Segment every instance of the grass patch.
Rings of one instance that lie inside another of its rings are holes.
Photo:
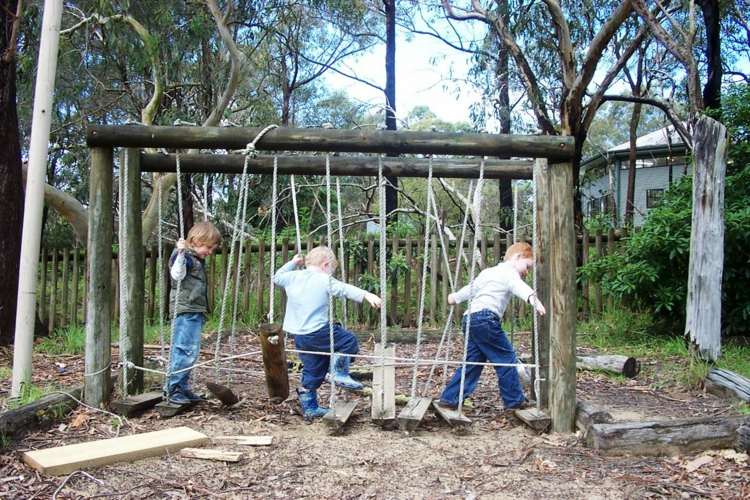
[[[681,336],[669,336],[660,332],[650,314],[617,309],[605,311],[600,318],[578,324],[578,335],[580,343],[590,346],[603,353],[628,355],[639,359],[657,360],[660,365],[660,376],[659,385],[668,385],[673,382],[692,387],[698,386],[705,378],[712,365],[695,357],[690,351],[688,342]],[[722,349],[722,355],[715,365],[750,378],[750,347],[731,345],[724,345]]]
[[[84,327],[80,326],[69,326],[64,328],[55,330],[54,334],[44,339],[37,345],[37,349],[42,352],[53,355],[68,354],[82,354],[85,349],[85,341],[86,335]]]
[[[7,380],[11,378],[12,376],[12,369],[8,367],[4,366],[0,366],[0,380]]]
[[[21,385],[20,394],[15,398],[11,398],[7,400],[7,405],[8,409],[15,409],[35,401],[52,392],[57,389],[52,387],[42,388],[29,383],[25,383]]]

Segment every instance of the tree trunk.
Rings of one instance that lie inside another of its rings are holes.
[[[696,3],[700,5],[703,15],[706,32],[706,47],[705,52],[707,63],[707,79],[703,91],[703,99],[705,107],[719,110],[721,104],[720,100],[722,73],[723,75],[721,53],[720,8],[718,0],[700,0]]]
[[[186,239],[187,233],[194,224],[194,215],[192,193],[192,177],[189,173],[183,176],[181,184],[181,191],[180,195],[182,199],[182,213],[184,232],[181,236]]]
[[[396,0],[383,0],[385,9],[386,23],[386,86],[385,90],[386,104],[386,130],[397,130],[396,113],[396,83],[395,62],[396,40]],[[387,185],[386,188],[386,214],[391,214],[398,206],[398,201],[397,197],[398,177],[392,176],[386,176]],[[390,218],[395,218],[397,214],[393,214]]]
[[[626,196],[625,213],[624,221],[626,226],[632,227],[633,223],[634,211],[635,182],[636,178],[637,148],[637,132],[641,111],[641,104],[636,102],[633,106],[629,129],[629,153],[628,157],[629,163],[628,180]]]
[[[13,37],[13,28],[17,6],[17,0],[9,0],[0,11],[0,203],[0,212],[3,216],[4,235],[0,240],[0,275],[5,277],[0,283],[0,345],[10,345],[13,341],[16,311],[23,214],[23,198],[20,144],[16,100],[16,72],[15,41]]]
[[[498,56],[498,60],[495,71],[497,83],[499,88],[498,97],[495,108],[495,114],[499,121],[501,134],[510,134],[511,130],[511,119],[509,89],[509,56],[507,46],[501,43],[499,47]],[[512,213],[513,203],[512,183],[510,179],[503,179],[498,181],[498,192],[500,202],[499,225],[504,230],[508,231],[512,229],[513,217]],[[503,2],[499,4],[500,14],[507,24],[508,12],[508,2]]]

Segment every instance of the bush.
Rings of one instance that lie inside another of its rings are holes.
[[[648,309],[672,325],[671,330],[681,333],[685,318],[691,220],[692,178],[686,177],[671,186],[658,208],[651,210],[643,227],[626,241],[621,252],[589,263],[581,269],[581,275],[601,283],[603,292],[619,298],[632,307]],[[723,116],[730,135],[729,162],[725,188],[725,254],[722,290],[722,328],[725,335],[750,334],[750,271],[746,250],[750,244],[750,157],[748,145],[750,125],[750,86],[739,86],[731,90],[724,101]]]

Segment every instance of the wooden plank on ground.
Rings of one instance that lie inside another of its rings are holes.
[[[43,473],[54,475],[67,474],[78,469],[110,464],[123,461],[133,461],[174,451],[187,447],[203,445],[209,441],[208,436],[187,427],[178,427],[170,429],[122,437],[88,442],[65,446],[32,451],[23,453],[22,458],[25,463]]]
[[[533,408],[518,409],[514,411],[515,416],[518,418],[535,431],[543,432],[547,430],[551,423],[551,419],[549,415],[542,410],[532,407]]]
[[[165,400],[160,403],[158,403],[155,407],[161,417],[166,418],[170,418],[190,409],[195,406],[198,402],[194,402],[183,404],[175,404]]]
[[[461,413],[461,414],[457,411],[438,404],[437,401],[433,401],[432,407],[436,414],[440,417],[447,423],[453,427],[460,428],[468,427],[471,423],[470,419]]]
[[[273,436],[269,435],[256,436],[234,435],[229,436],[217,436],[212,438],[212,441],[229,444],[249,446],[270,446],[273,442]]]
[[[347,401],[339,400],[333,408],[327,414],[323,416],[323,422],[327,424],[332,433],[340,432],[341,430],[347,422],[356,407],[357,403],[355,400]]]
[[[372,410],[371,414],[372,420],[383,425],[387,425],[394,422],[396,417],[395,408],[395,372],[394,359],[395,348],[392,346],[384,349],[380,344],[375,344],[375,356],[385,358],[382,360],[376,359],[373,365],[373,377]]]
[[[399,413],[398,418],[399,428],[403,431],[412,431],[416,429],[423,419],[426,411],[429,407],[432,401],[430,398],[422,397],[416,397],[410,399],[404,409]]]
[[[191,458],[229,462],[239,462],[243,455],[244,454],[241,452],[228,451],[213,449],[189,448],[180,449],[180,456],[186,458]]]
[[[114,401],[109,405],[114,412],[127,418],[151,408],[155,406],[163,400],[162,391],[153,391],[132,396],[126,398]]]
[[[592,424],[586,437],[586,445],[609,454],[667,455],[690,453],[713,449],[731,448],[735,445],[738,428],[742,425],[750,425],[750,416],[738,416],[734,417],[706,417],[660,421],[624,422],[605,424]]]

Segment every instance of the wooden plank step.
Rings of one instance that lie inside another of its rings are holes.
[[[151,408],[161,402],[163,398],[161,391],[154,391],[136,395],[114,401],[110,405],[113,412],[119,415],[125,416],[127,418]]]
[[[198,401],[193,402],[180,405],[172,403],[166,400],[165,400],[155,406],[156,409],[162,418],[169,418],[175,416],[188,410],[192,408],[198,404]]]
[[[343,401],[339,400],[331,411],[324,415],[322,420],[327,424],[332,433],[340,432],[352,414],[357,405],[357,401]]]
[[[212,438],[212,441],[229,444],[248,446],[270,446],[273,442],[273,436],[269,435],[257,436],[231,435],[233,436],[217,436]]]
[[[551,417],[542,410],[532,407],[531,408],[519,409],[514,411],[515,416],[521,420],[531,428],[537,431],[542,432],[546,431],[551,424]]]
[[[215,449],[185,448],[180,451],[180,456],[187,458],[191,458],[229,462],[239,462],[243,455],[242,452],[227,451]]]
[[[471,420],[462,414],[455,410],[439,405],[437,401],[432,401],[432,407],[436,414],[442,418],[447,423],[453,427],[462,428],[468,427],[471,423]]]
[[[399,428],[403,431],[411,432],[417,428],[423,419],[426,412],[432,402],[431,398],[421,397],[416,397],[410,399],[404,409],[399,413],[398,418]]]
[[[209,441],[208,436],[187,427],[179,427],[164,430],[110,439],[100,440],[58,447],[32,451],[23,453],[22,458],[24,462],[33,468],[43,473],[54,475],[68,474],[78,469],[110,464],[123,461],[132,461],[155,456],[193,446],[201,446]]]

